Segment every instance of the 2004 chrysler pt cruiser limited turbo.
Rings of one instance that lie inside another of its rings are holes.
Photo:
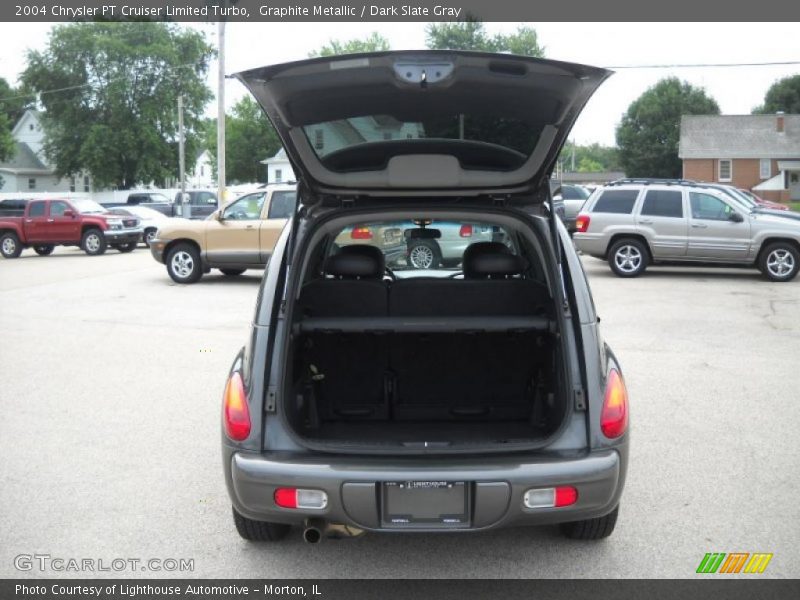
[[[613,533],[628,461],[628,399],[619,364],[601,338],[587,281],[564,226],[549,211],[549,175],[559,151],[581,109],[609,72],[588,66],[505,55],[443,51],[407,51],[315,59],[251,70],[238,74],[271,119],[298,174],[297,208],[278,240],[263,279],[250,340],[235,359],[224,391],[222,441],[224,470],[237,531],[248,540],[279,540],[296,524],[307,541],[364,532],[451,532],[558,523],[570,538],[600,539]],[[407,244],[441,237],[440,223],[455,224],[466,244],[460,262],[421,268],[387,259],[375,235],[402,235]]]

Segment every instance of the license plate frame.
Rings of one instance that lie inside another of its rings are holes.
[[[384,482],[381,486],[381,518],[382,526],[388,528],[466,528],[470,527],[471,487],[468,481],[418,480]]]

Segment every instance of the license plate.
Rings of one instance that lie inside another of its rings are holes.
[[[399,482],[386,482],[383,486],[383,524],[387,527],[463,527],[469,525],[469,503],[468,484],[463,481],[403,481]]]

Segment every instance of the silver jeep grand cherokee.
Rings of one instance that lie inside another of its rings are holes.
[[[796,213],[760,210],[746,205],[717,185],[690,182],[683,180],[641,180],[627,179],[612,183],[595,191],[576,219],[576,231],[573,237],[577,249],[588,255],[607,260],[612,271],[620,277],[634,277],[643,273],[648,265],[661,263],[712,264],[756,267],[771,281],[785,282],[793,279],[800,268],[800,222]]]
[[[249,540],[277,540],[294,525],[302,527],[306,542],[318,542],[325,534],[352,535],[365,531],[452,532],[558,523],[571,538],[600,539],[613,532],[625,479],[628,453],[628,398],[618,362],[601,338],[587,281],[564,225],[549,210],[551,168],[580,110],[609,72],[588,66],[515,56],[451,51],[373,53],[316,59],[256,69],[239,74],[272,121],[298,174],[298,209],[278,240],[261,286],[251,336],[233,364],[224,395],[222,438],[224,472],[238,534]],[[374,232],[399,223],[415,226],[408,239],[442,239],[437,223],[452,228],[464,244],[460,260],[403,269],[388,261],[385,247],[363,243],[335,244],[338,237],[355,226]]]

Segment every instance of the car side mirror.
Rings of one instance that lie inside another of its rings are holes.
[[[735,211],[729,215],[729,220],[733,222],[740,223],[744,221],[744,217],[739,213]]]
[[[70,209],[66,209],[63,214],[64,217],[73,218],[75,217],[75,213],[74,211]]]

